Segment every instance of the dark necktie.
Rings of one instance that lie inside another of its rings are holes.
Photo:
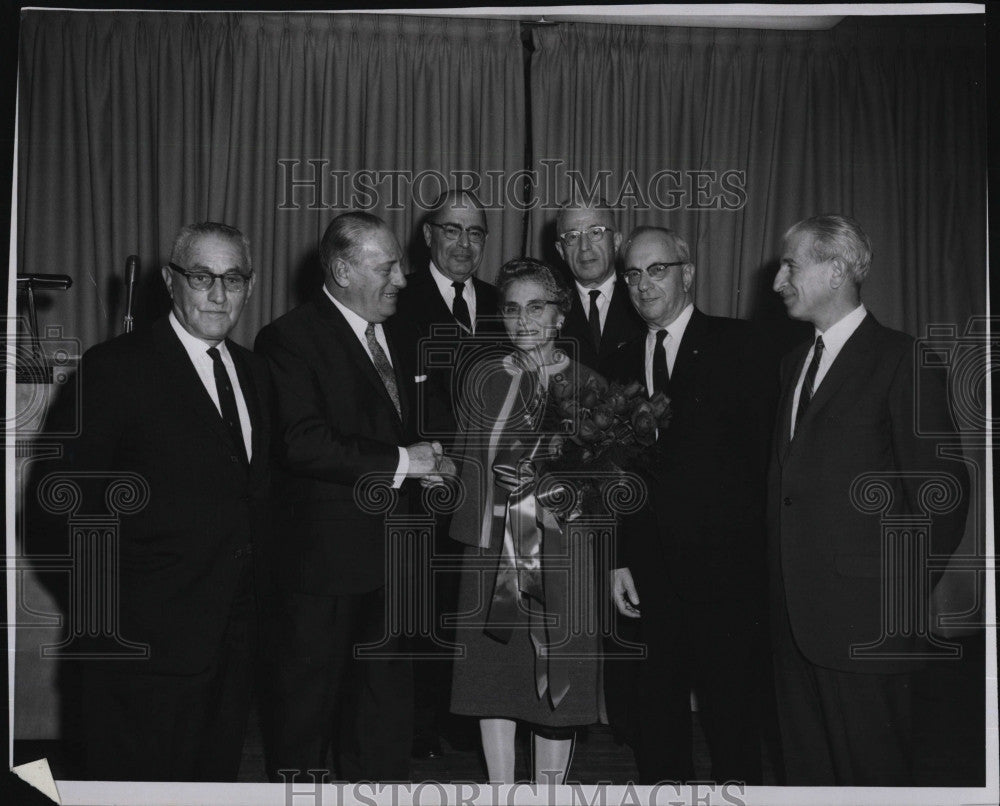
[[[365,332],[366,341],[375,367],[379,374],[394,405],[397,415],[401,417],[401,407],[397,384],[393,369],[384,351],[375,336],[375,327],[374,323],[369,323]]]
[[[468,333],[472,334],[472,327],[470,313],[466,302],[463,295],[465,285],[464,282],[454,281],[451,286],[455,289],[455,295],[453,303],[452,312],[455,319]]]
[[[595,349],[599,350],[601,338],[600,317],[597,302],[600,295],[600,290],[592,290],[589,292],[590,300],[588,318],[592,339]]]
[[[237,447],[238,452],[243,461],[247,462],[247,454],[242,432],[234,391],[231,384],[230,379],[217,348],[212,347],[207,350],[208,355],[212,358],[217,393],[223,418]]]
[[[821,336],[817,336],[815,344],[813,357],[808,368],[800,393],[797,410],[795,424],[797,428],[807,409],[813,395],[814,389],[813,389],[818,369],[824,349],[823,341]]]
[[[666,329],[657,330],[656,337],[656,343],[653,353],[653,394],[659,392],[668,393],[669,383],[669,375],[664,342],[669,333]]]

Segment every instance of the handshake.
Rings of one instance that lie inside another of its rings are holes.
[[[444,483],[444,477],[456,475],[456,467],[454,461],[449,457],[445,456],[440,441],[416,443],[406,448],[409,460],[409,468],[407,476],[419,478],[421,486],[430,487]]]

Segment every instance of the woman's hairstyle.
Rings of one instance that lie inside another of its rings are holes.
[[[545,288],[552,301],[556,303],[559,311],[565,315],[569,313],[572,306],[572,291],[567,281],[556,271],[544,262],[528,257],[520,257],[508,261],[500,269],[496,279],[501,307],[505,300],[507,291],[512,284],[519,281],[537,282]]]

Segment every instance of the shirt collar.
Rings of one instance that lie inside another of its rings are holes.
[[[429,266],[430,273],[436,284],[442,297],[447,301],[450,307],[454,297],[454,289],[452,285],[454,281],[445,276],[431,260]],[[472,282],[471,274],[466,280],[462,281],[465,285],[463,292],[463,297],[466,291],[471,290]]]
[[[822,336],[823,340],[824,350],[831,359],[837,355],[843,346],[861,323],[866,315],[866,307],[861,304],[823,332],[816,330],[814,336],[814,343],[817,336]]]
[[[211,363],[212,359],[207,353],[210,345],[188,332],[178,320],[172,309],[167,318],[191,360],[196,363]],[[223,359],[228,362],[230,358],[228,349],[224,339],[216,346]]]
[[[362,341],[365,339],[365,335],[369,322],[348,307],[344,305],[331,294],[324,282],[323,290],[327,297],[343,315],[351,328]]]
[[[589,306],[590,292],[597,289],[604,296],[610,300],[613,293],[614,287],[616,280],[616,276],[613,272],[605,281],[595,288],[587,288],[574,279],[574,282],[581,300]]]
[[[694,308],[693,303],[689,303],[673,322],[665,328],[649,324],[649,333],[654,336],[660,330],[667,330],[670,335],[673,342],[678,344],[682,339],[684,333],[693,314]]]

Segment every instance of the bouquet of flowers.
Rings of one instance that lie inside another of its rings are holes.
[[[637,382],[626,385],[607,382],[596,376],[590,376],[579,389],[567,381],[553,380],[550,389],[565,437],[557,443],[556,454],[545,466],[545,473],[550,474],[575,492],[576,505],[569,519],[583,513],[596,513],[602,510],[603,488],[627,471],[640,472],[651,469],[660,455],[656,447],[657,433],[669,425],[671,415],[670,400],[661,392],[646,400],[643,385]]]

